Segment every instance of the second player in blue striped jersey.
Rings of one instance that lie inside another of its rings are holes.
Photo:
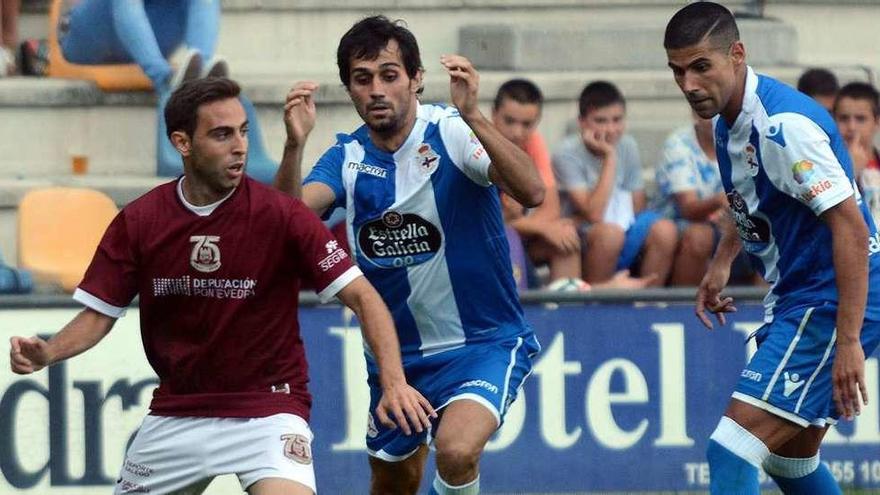
[[[430,494],[479,494],[479,458],[489,438],[500,425],[530,370],[538,345],[518,303],[500,209],[499,188],[525,206],[540,204],[545,190],[527,154],[505,138],[477,108],[478,74],[467,59],[454,55],[440,57],[441,66],[448,73],[453,108],[419,103],[423,70],[414,35],[401,25],[378,15],[359,21],[343,36],[336,55],[341,79],[365,125],[350,134],[340,134],[336,144],[321,157],[302,187],[303,202],[320,214],[338,206],[346,209],[347,239],[359,266],[376,287],[391,310],[402,346],[405,373],[441,414],[430,430],[409,436],[369,415],[366,442],[372,470],[371,493],[417,493],[427,454],[426,443],[434,442],[437,468]],[[296,195],[302,147],[315,122],[314,83],[297,83],[288,96],[285,115],[289,141],[275,184]],[[383,388],[368,351],[367,359],[372,411]]]

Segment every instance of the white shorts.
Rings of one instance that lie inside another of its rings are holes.
[[[313,435],[305,420],[293,414],[277,414],[261,418],[221,418],[146,416],[126,454],[113,494],[146,493],[153,495],[170,493],[185,494],[200,494],[215,476],[235,473],[238,477],[243,490],[259,480],[267,478],[279,478],[292,480],[307,486],[316,494],[316,487],[311,448]]]

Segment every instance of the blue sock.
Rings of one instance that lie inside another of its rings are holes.
[[[710,494],[715,495],[760,495],[760,489],[758,475],[758,468],[769,454],[767,447],[757,438],[729,418],[723,417],[715,431],[710,438],[707,450],[707,455],[710,471]]]
[[[773,454],[764,462],[764,467],[785,495],[808,495],[812,494],[835,495],[842,495],[842,492],[832,474],[826,465],[819,462],[819,455],[809,458],[788,458]]]

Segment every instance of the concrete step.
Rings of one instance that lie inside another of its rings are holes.
[[[156,113],[154,96],[146,93],[103,93],[87,82],[31,78],[10,78],[0,81],[0,132],[5,137],[0,142],[0,178],[34,178],[70,175],[72,155],[88,156],[88,174],[97,176],[122,175],[149,176],[155,174]],[[561,139],[576,117],[576,97],[588,81],[603,79],[616,83],[628,99],[629,129],[640,143],[646,167],[651,166],[665,135],[672,129],[688,121],[688,110],[668,70],[591,71],[525,72],[481,71],[481,98],[484,112],[489,115],[491,102],[498,85],[511,77],[530,77],[543,89],[546,101],[541,128],[551,146]],[[319,119],[306,152],[306,168],[335,140],[335,132],[355,129],[360,123],[347,94],[332,74],[313,76],[322,85],[317,98]],[[292,76],[245,75],[240,78],[246,93],[255,103],[267,147],[272,157],[279,160],[285,135],[281,112],[283,98],[294,80]],[[438,71],[428,73],[423,102],[443,102],[448,100],[448,81]],[[766,72],[792,83],[804,68],[800,67],[768,67]],[[866,72],[858,67],[838,67],[837,72],[842,81],[867,79]]]
[[[459,45],[461,54],[467,56],[476,66],[492,70],[542,70],[653,69],[666,67],[666,55],[661,43],[666,25],[661,18],[644,22],[629,22],[624,25],[574,22],[513,24],[509,23],[478,24],[463,26],[459,31]],[[741,19],[738,23],[742,38],[747,46],[761,46],[762,50],[751,53],[750,63],[761,66],[795,65],[797,41],[794,27],[778,20],[762,19]]]
[[[563,48],[547,57],[547,63],[573,63],[570,69],[616,68],[617,53],[632,53],[640,63],[657,60],[662,38],[659,31],[675,10],[687,3],[682,0],[306,0],[294,2],[287,0],[224,0],[218,51],[228,57],[235,75],[285,73],[294,74],[331,73],[335,71],[335,51],[340,37],[354,21],[368,14],[383,13],[393,18],[404,18],[419,40],[426,66],[430,70],[439,70],[436,60],[441,54],[460,51],[459,31],[476,24],[544,27],[544,37],[536,30],[534,40],[540,42],[561,37],[550,26],[567,23],[580,26],[585,42],[555,42]],[[880,73],[880,62],[875,48],[880,42],[880,30],[876,30],[877,0],[775,0],[769,3],[750,0],[731,0],[723,3],[735,11],[756,13],[761,2],[765,18],[781,20],[787,27],[784,33],[773,34],[747,46],[754,62],[765,56],[767,65],[780,65],[779,60],[806,65],[865,65]],[[23,37],[46,37],[46,0],[25,3],[25,12],[20,19]],[[513,56],[524,59],[536,42],[518,47]],[[592,59],[602,64],[589,67],[576,65]],[[744,37],[750,38],[748,30],[744,29]],[[637,30],[648,25],[644,33]]]

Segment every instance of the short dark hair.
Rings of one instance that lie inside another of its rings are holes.
[[[836,113],[838,103],[841,98],[846,97],[859,100],[867,100],[871,105],[873,115],[876,119],[880,114],[880,94],[876,88],[869,83],[861,82],[852,82],[843,86],[837,94],[834,105],[834,110]]]
[[[234,81],[228,78],[212,77],[211,78],[197,79],[184,82],[170,97],[165,107],[164,114],[166,126],[166,135],[170,138],[174,131],[182,131],[192,138],[197,126],[197,111],[202,105],[230,98],[237,98],[241,91],[240,86]]]
[[[510,99],[521,104],[535,104],[542,108],[543,102],[543,95],[539,88],[532,81],[525,79],[512,79],[505,82],[499,87],[494,100],[494,105],[493,107],[496,111],[501,106],[505,99]]]
[[[606,107],[615,104],[622,104],[625,108],[626,102],[624,96],[615,85],[607,81],[595,81],[586,85],[580,94],[578,103],[579,113],[579,117],[585,117],[592,110]]]
[[[679,10],[670,20],[666,28],[664,40],[664,48],[668,50],[685,48],[698,44],[705,39],[709,38],[714,49],[726,49],[741,38],[734,16],[727,8],[714,2],[700,1],[688,5]]]
[[[340,41],[337,52],[337,63],[341,81],[345,87],[349,88],[350,79],[351,61],[355,59],[375,60],[392,38],[397,41],[406,73],[412,80],[422,68],[418,44],[414,36],[400,19],[393,21],[382,15],[378,15],[362,19],[352,26],[343,36]]]
[[[799,78],[797,82],[797,90],[811,96],[833,96],[839,91],[839,84],[835,75],[827,69],[821,68],[812,68],[805,71]]]

